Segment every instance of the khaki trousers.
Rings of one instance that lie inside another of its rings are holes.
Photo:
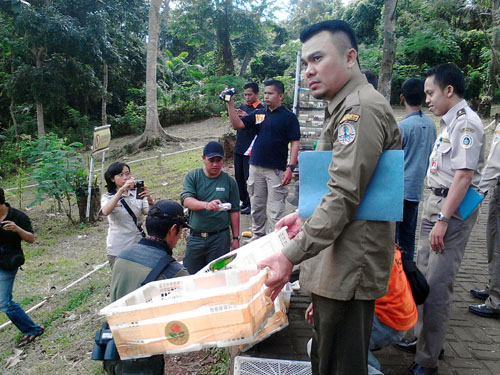
[[[489,293],[489,296],[485,303],[488,308],[499,311],[500,309],[500,185],[497,185],[494,190],[489,202],[489,206],[487,226],[486,232],[488,265],[489,275],[490,277],[489,284],[486,289]]]
[[[283,171],[254,165],[250,165],[249,177],[247,181],[247,188],[250,196],[252,223],[252,232],[254,237],[257,238],[264,236],[268,233],[274,231],[275,224],[285,215],[285,202],[288,192],[287,187],[282,185],[282,181]]]
[[[419,318],[416,329],[418,338],[415,362],[424,367],[434,368],[438,366],[438,356],[443,347],[448,326],[453,296],[453,285],[463,257],[468,239],[477,218],[478,210],[474,212],[464,221],[457,211],[449,222],[444,239],[445,249],[442,253],[437,253],[430,248],[429,236],[433,227],[437,221],[437,216],[443,205],[445,198],[436,196],[431,193],[425,201],[423,213],[417,258],[417,266],[426,277],[430,287],[430,292],[424,304],[419,307]]]

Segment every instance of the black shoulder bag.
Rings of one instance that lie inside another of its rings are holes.
[[[4,270],[8,270],[9,271],[17,269],[25,263],[24,255],[22,249],[18,249],[4,246],[0,244],[0,268]]]
[[[139,231],[140,231],[143,238],[147,236],[146,235],[142,227],[139,225],[138,224],[136,215],[134,213],[123,198],[121,198],[120,201],[119,201],[130,215]]]
[[[403,249],[401,249],[402,257],[403,268],[409,282],[413,297],[416,305],[420,305],[424,303],[429,293],[430,288],[425,277],[422,273],[417,267],[414,261],[406,257],[406,251]]]

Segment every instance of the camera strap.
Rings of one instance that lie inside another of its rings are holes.
[[[138,223],[136,215],[134,213],[126,202],[124,198],[121,198],[120,201],[119,201],[130,215],[132,218],[136,226],[141,233],[142,237],[145,238],[146,236],[146,235],[143,229]]]

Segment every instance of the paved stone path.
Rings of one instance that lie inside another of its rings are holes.
[[[486,198],[479,219],[468,242],[467,249],[458,275],[455,282],[452,314],[446,339],[444,359],[439,363],[439,375],[500,375],[500,319],[491,319],[478,317],[467,311],[470,303],[481,303],[481,301],[473,298],[469,291],[472,288],[483,288],[488,280],[485,233],[486,226],[488,198]],[[386,375],[399,374],[413,362],[413,355],[403,353],[391,347],[375,353],[382,365],[382,369]],[[249,230],[251,224],[249,216],[242,215],[241,231]],[[289,198],[294,194],[295,186],[290,186]],[[287,204],[287,211],[291,212],[295,208]]]

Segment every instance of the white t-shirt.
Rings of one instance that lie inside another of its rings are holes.
[[[132,217],[122,205],[119,201],[111,213],[107,216],[109,225],[107,240],[107,254],[116,256],[124,249],[137,242],[142,238],[141,234],[134,222]],[[148,202],[146,198],[140,199],[136,199],[136,190],[134,189],[123,195],[126,202],[137,218],[138,224],[141,225],[143,221],[143,215],[147,215],[149,208]],[[107,193],[101,197],[101,209],[113,198],[114,194]]]

